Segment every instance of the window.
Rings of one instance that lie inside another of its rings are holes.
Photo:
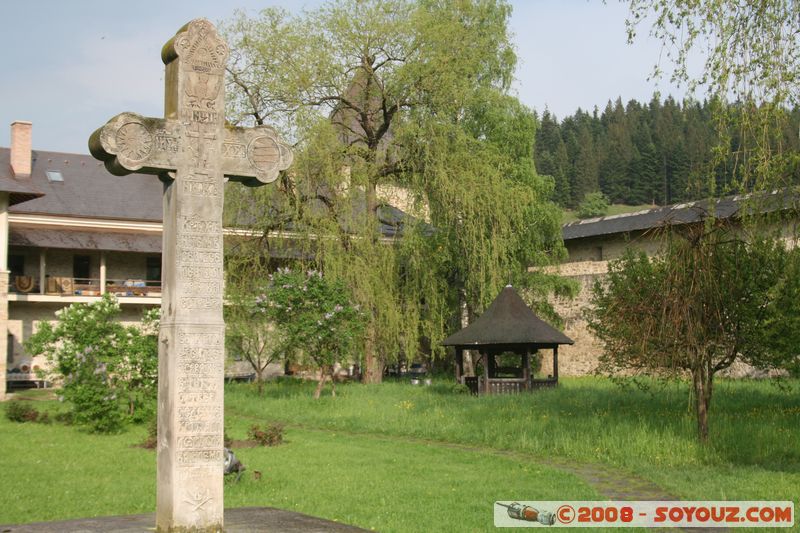
[[[61,172],[62,171],[53,171],[47,170],[46,173],[47,177],[50,182],[63,182],[64,180],[63,176]]]
[[[83,281],[84,280],[88,280],[90,277],[91,260],[90,256],[80,255],[75,255],[73,258],[73,278]]]
[[[11,254],[8,258],[8,266],[10,273],[10,278],[13,283],[15,276],[25,276],[25,256],[18,254]]]
[[[146,257],[146,280],[148,286],[160,286],[161,282],[161,257]]]

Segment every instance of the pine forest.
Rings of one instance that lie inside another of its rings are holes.
[[[661,205],[735,193],[748,188],[739,172],[736,157],[740,133],[734,130],[724,140],[719,137],[716,120],[721,115],[713,102],[688,100],[680,103],[671,97],[662,100],[657,93],[647,105],[631,99],[625,106],[620,99],[608,103],[602,111],[596,108],[590,113],[579,110],[573,115],[560,120],[546,109],[540,117],[535,143],[535,160],[538,173],[552,177],[554,182],[554,200],[563,207],[571,208],[578,205],[587,193],[600,191],[613,203],[632,205],[646,204]],[[800,153],[800,109],[786,110],[785,126],[781,134],[770,140],[782,153]],[[795,159],[786,163],[784,181],[786,186],[797,184],[800,179],[800,162]],[[724,111],[735,116],[738,110],[735,105],[727,107]],[[730,152],[717,149],[724,143],[730,143]]]

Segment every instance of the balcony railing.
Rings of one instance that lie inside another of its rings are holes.
[[[106,279],[104,288],[101,279],[93,278],[78,278],[55,276],[46,276],[43,289],[34,283],[33,277],[25,276],[16,276],[11,280],[10,291],[22,294],[36,294],[68,296],[99,296],[106,292],[119,297],[161,297],[161,282],[138,279]]]

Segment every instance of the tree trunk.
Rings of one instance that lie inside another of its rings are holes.
[[[335,367],[331,366],[329,370],[330,370],[330,375],[332,387],[332,397],[336,398],[336,392],[335,388],[336,380],[336,376]]]
[[[263,369],[257,368],[256,369],[256,377],[258,394],[259,396],[263,396],[264,388],[263,373]]]
[[[698,432],[698,438],[703,445],[708,442],[709,427],[708,422],[708,413],[712,396],[713,380],[713,373],[707,365],[702,364],[697,368],[692,369],[694,399]]]
[[[327,374],[323,371],[322,370],[319,382],[314,394],[313,398],[315,399],[319,399],[325,382],[327,378]]]
[[[374,334],[368,331],[365,346],[364,369],[362,376],[362,382],[367,384],[376,383],[381,383],[382,381],[384,369],[384,363],[375,352]]]
[[[385,363],[376,352],[376,338],[374,321],[375,309],[365,309],[373,319],[372,323],[367,325],[364,364],[364,369],[362,380],[365,383],[381,383],[382,381]],[[367,214],[372,220],[371,232],[369,236],[374,246],[381,246],[378,241],[378,230],[379,224],[377,212],[378,204],[376,185],[372,180],[369,180],[365,188],[365,195]],[[375,157],[374,148],[368,154],[368,161],[374,161]]]
[[[473,350],[464,350],[463,357],[464,376],[475,377],[475,367],[473,355]]]
[[[475,368],[473,354],[473,350],[464,350],[463,355],[463,366],[464,376],[475,377]],[[466,298],[462,289],[461,294],[462,303],[461,304],[461,325],[462,329],[468,327],[471,321],[472,315],[466,302]]]

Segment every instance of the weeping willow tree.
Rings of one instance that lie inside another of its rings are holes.
[[[463,309],[471,315],[480,312],[509,281],[527,288],[539,310],[551,313],[544,300],[551,291],[567,292],[571,287],[555,277],[528,272],[529,267],[547,264],[563,256],[559,209],[550,201],[552,182],[535,174],[532,156],[535,122],[533,114],[508,93],[516,61],[507,28],[511,7],[499,0],[434,1],[430,0],[343,0],[294,17],[280,9],[266,9],[256,19],[240,14],[227,24],[226,33],[233,50],[229,71],[230,116],[238,123],[274,124],[295,142],[295,164],[276,184],[245,198],[231,190],[229,211],[240,220],[247,220],[259,237],[237,243],[240,279],[252,281],[265,261],[252,259],[282,241],[286,246],[284,256],[293,262],[308,263],[346,282],[368,317],[364,346],[365,381],[380,381],[385,364],[401,356],[414,360],[421,348],[441,356],[440,340],[457,325]]]
[[[650,26],[650,35],[663,43],[662,55],[667,61],[656,66],[654,74],[660,76],[667,70],[672,81],[684,84],[694,94],[702,93],[712,104],[718,137],[712,166],[705,175],[703,186],[710,196],[730,192],[717,187],[719,176],[734,175],[733,192],[759,192],[796,187],[800,181],[800,154],[785,144],[784,139],[790,128],[791,110],[800,105],[800,2],[792,0],[625,0],[631,10],[627,21],[629,41],[633,42],[640,26]],[[799,131],[792,131],[791,136],[800,135]]]

